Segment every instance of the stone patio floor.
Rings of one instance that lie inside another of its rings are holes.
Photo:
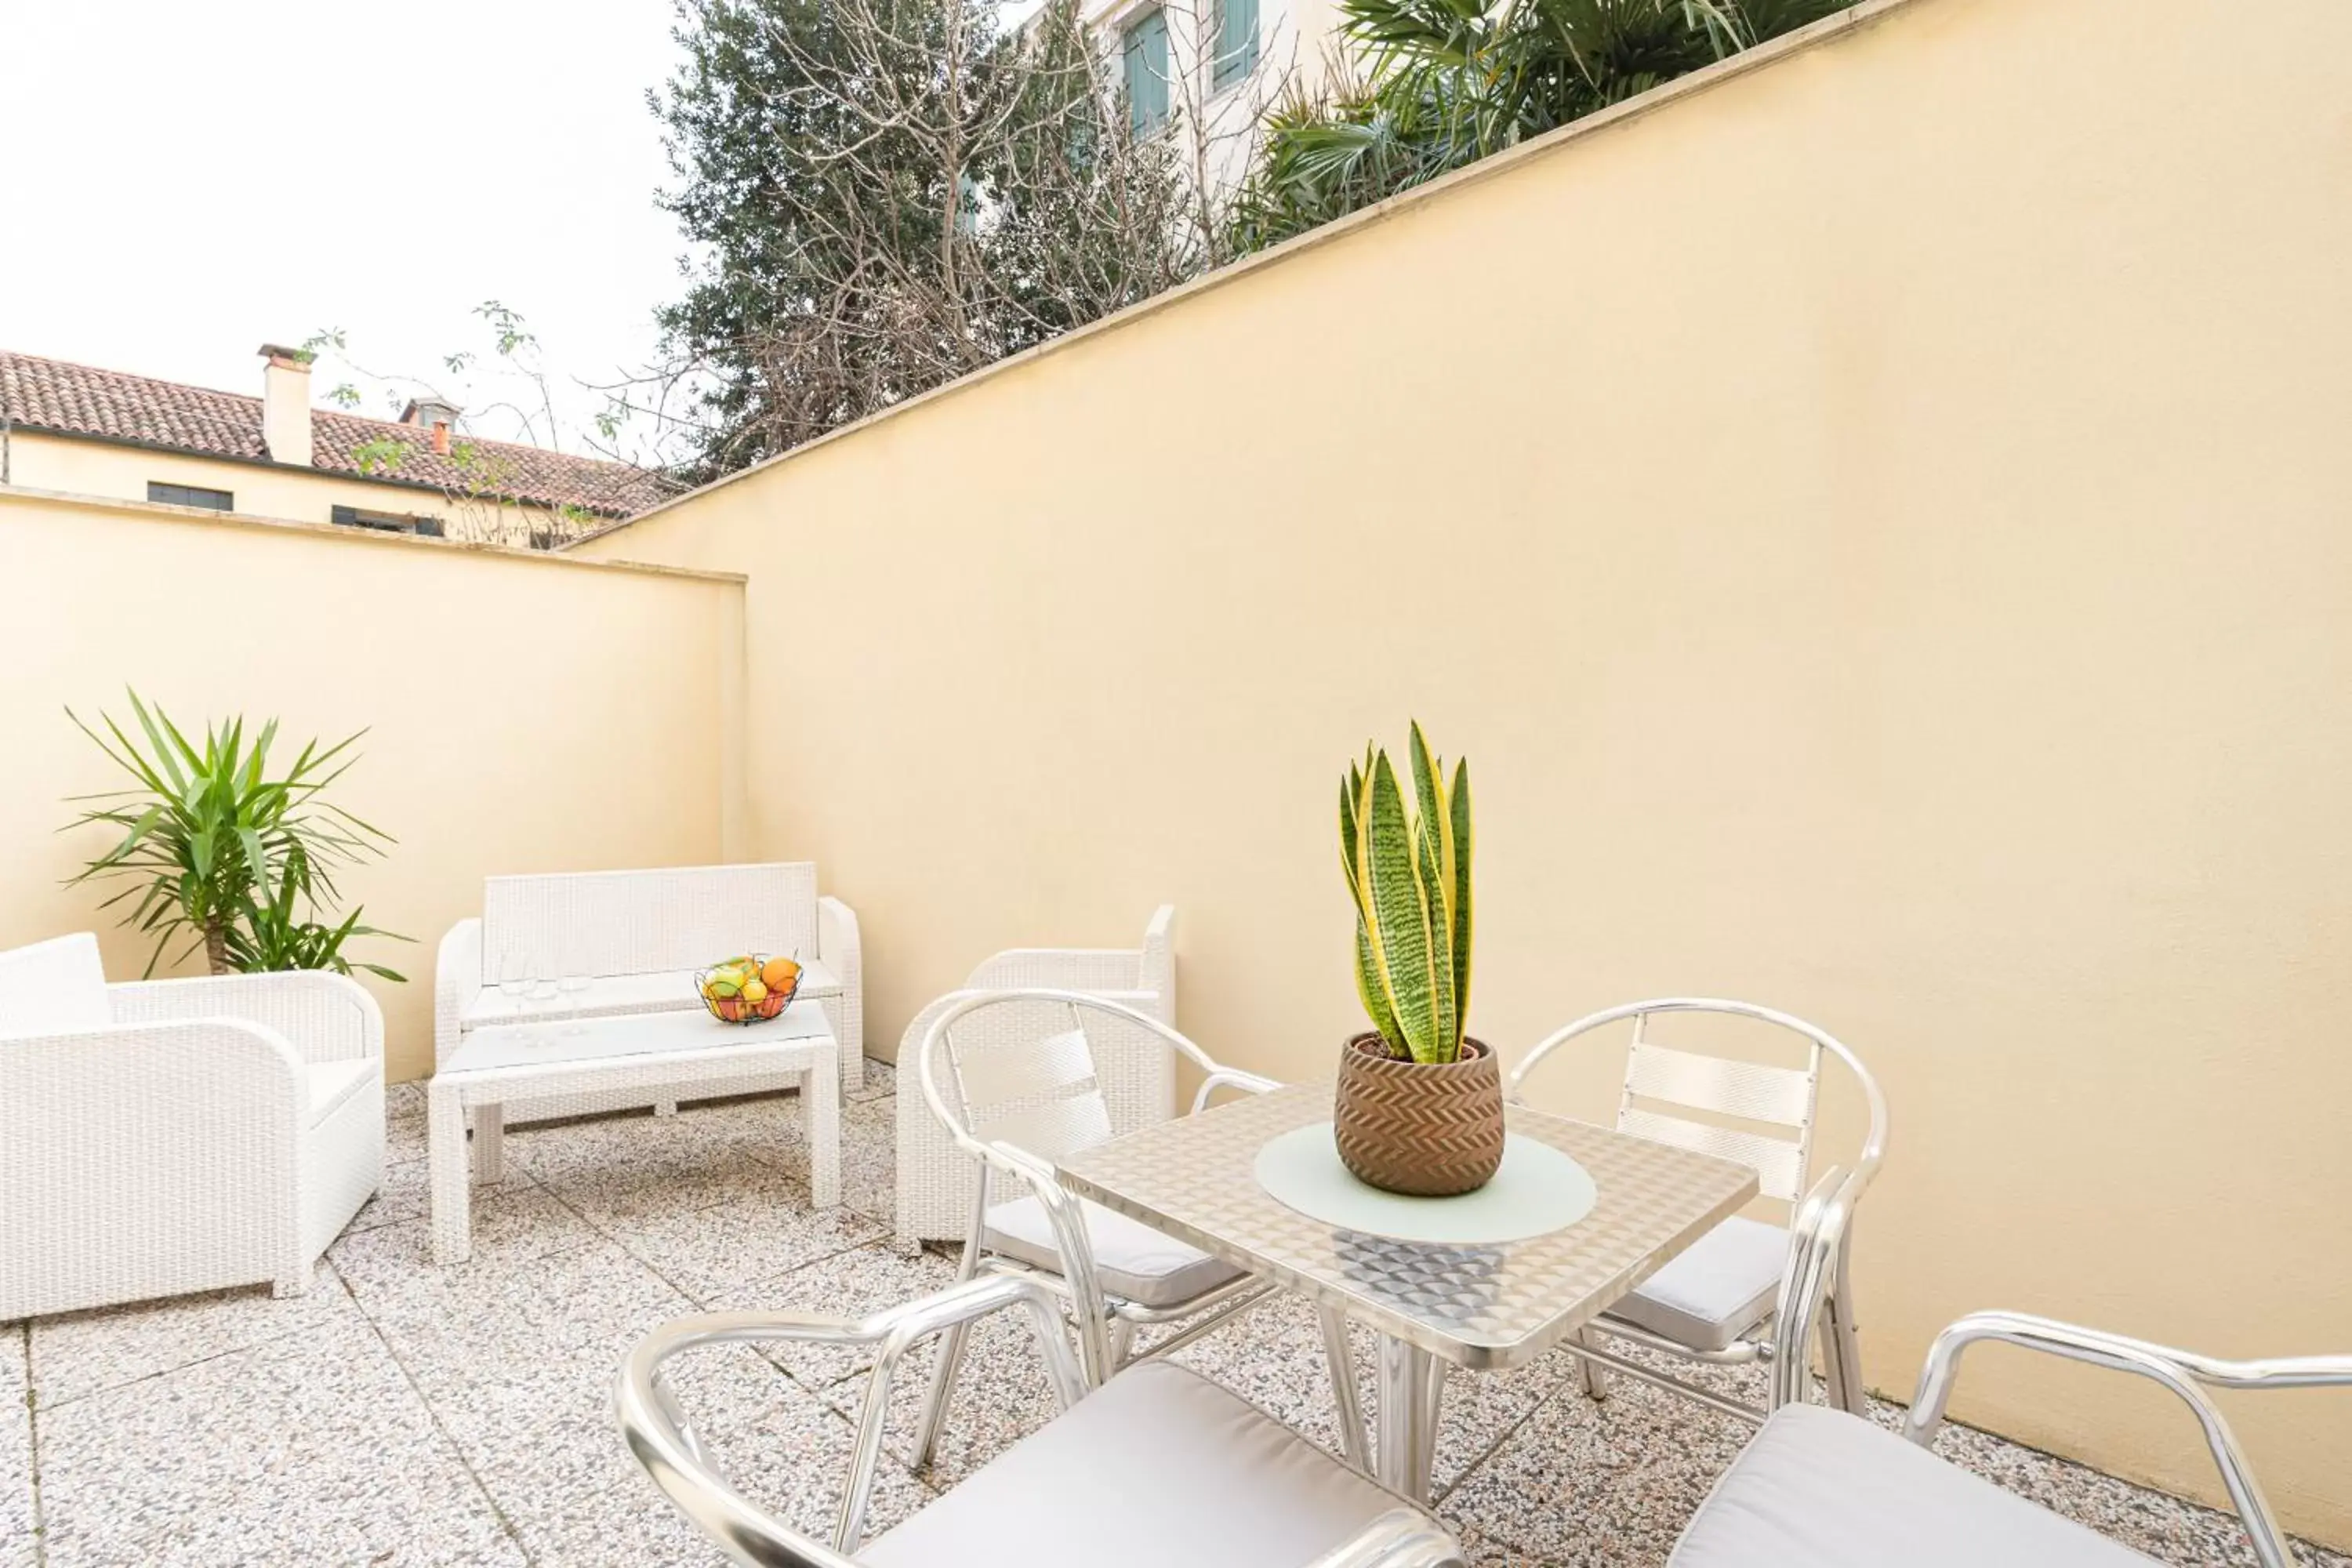
[[[888,1244],[894,1089],[879,1066],[844,1112],[848,1206],[813,1215],[793,1107],[778,1098],[693,1106],[657,1124],[644,1113],[520,1129],[509,1136],[509,1180],[478,1194],[474,1260],[445,1270],[427,1258],[423,1098],[414,1085],[393,1092],[388,1185],[333,1247],[307,1297],[278,1301],[257,1289],[0,1326],[0,1568],[187,1564],[537,1564],[558,1568],[719,1563],[624,1455],[607,1408],[622,1352],[656,1321],[700,1309],[803,1307],[857,1312],[948,1283],[953,1259],[936,1249],[908,1258]],[[1655,1564],[1745,1436],[1740,1423],[1622,1378],[1601,1404],[1580,1394],[1571,1362],[1559,1353],[1515,1374],[1454,1380],[1439,1453],[1440,1509],[1481,1564]],[[743,1491],[820,1536],[835,1502],[864,1364],[842,1350],[733,1350],[684,1361],[678,1393]],[[1979,1473],[2171,1564],[2252,1563],[2232,1519],[1966,1428],[1950,1428],[1943,1451]],[[886,1463],[868,1529],[884,1530],[1047,1417],[1051,1405],[1034,1353],[1009,1319],[977,1331],[950,1430],[929,1472]],[[1178,1353],[1328,1448],[1338,1443],[1314,1319],[1280,1299]],[[923,1377],[910,1365],[897,1393],[892,1447],[902,1458]],[[2304,1562],[2347,1568],[2347,1558],[2305,1546]]]

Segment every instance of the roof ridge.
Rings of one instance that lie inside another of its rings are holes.
[[[261,437],[266,398],[0,347],[0,366],[9,370],[8,412],[26,428],[242,460],[267,458]],[[527,505],[583,507],[607,516],[625,516],[659,501],[667,486],[664,470],[621,459],[468,434],[463,437],[468,448],[479,448],[512,471],[498,488],[503,500]],[[464,459],[432,450],[432,428],[347,409],[307,406],[313,437],[314,470],[423,489],[467,488],[470,482]],[[399,476],[376,472],[352,450],[374,439],[395,437],[421,447]]]

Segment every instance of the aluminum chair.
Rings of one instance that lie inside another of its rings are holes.
[[[745,1568],[1465,1568],[1458,1544],[1432,1519],[1190,1369],[1158,1359],[1139,1363],[1090,1392],[1061,1325],[1062,1293],[1039,1276],[989,1276],[856,1321],[802,1313],[727,1313],[679,1319],[653,1330],[625,1358],[615,1395],[620,1429],[632,1455],[682,1514]],[[829,1542],[817,1542],[778,1521],[736,1492],[677,1405],[663,1373],[669,1357],[698,1345],[775,1341],[871,1345],[877,1350],[853,1443],[850,1471]],[[918,1514],[866,1544],[862,1538],[895,1373],[906,1352],[930,1335],[960,1332],[991,1311],[1024,1311],[1063,1412]]]
[[[1148,1352],[1159,1357],[1189,1343],[1266,1298],[1272,1285],[1136,1221],[1066,1193],[1055,1172],[1055,1158],[1108,1141],[1118,1128],[1166,1119],[1163,1108],[1112,1107],[1096,1073],[1098,1052],[1152,1050],[1191,1062],[1204,1077],[1191,1108],[1197,1114],[1220,1088],[1256,1093],[1276,1087],[1271,1080],[1215,1063],[1196,1043],[1156,1018],[1096,994],[1026,987],[971,994],[937,1015],[916,1056],[917,1077],[924,1100],[960,1148],[980,1165],[958,1280],[987,1273],[1034,1277],[1062,1296],[1076,1317],[1085,1384],[1096,1388],[1131,1359],[1135,1330],[1193,1319]],[[946,1331],[918,1427],[917,1467],[930,1461],[960,1370],[968,1331],[959,1324]],[[1023,1195],[992,1198],[996,1179],[1010,1178]],[[1354,1383],[1334,1363],[1334,1386],[1352,1394]]]
[[[2175,1394],[2197,1417],[2261,1568],[2293,1568],[2287,1541],[2231,1429],[2204,1390],[2352,1386],[2352,1355],[2247,1362],[2221,1361],[2045,1319],[2006,1312],[1982,1312],[1951,1323],[1932,1345],[1900,1436],[1848,1413],[1794,1403],[1777,1410],[1714,1489],[1676,1544],[1668,1568],[1873,1568],[1895,1561],[1912,1568],[2150,1568],[2151,1560],[1932,1456],[1961,1352],[1989,1339],[2147,1378]],[[1836,1245],[1833,1226],[1820,1237],[1810,1289],[1825,1282]]]
[[[1865,1408],[1847,1267],[1852,1212],[1879,1168],[1888,1114],[1878,1085],[1854,1053],[1823,1029],[1785,1013],[1738,1001],[1673,997],[1624,1004],[1578,1019],[1539,1042],[1507,1079],[1507,1097],[1519,1103],[1528,1078],[1560,1047],[1627,1018],[1633,1029],[1615,1127],[1619,1131],[1749,1164],[1758,1171],[1762,1195],[1794,1205],[1788,1227],[1742,1216],[1728,1218],[1633,1289],[1571,1342],[1591,1396],[1605,1396],[1607,1367],[1673,1390],[1754,1422],[1806,1395],[1810,1370],[1807,1346],[1818,1322],[1832,1403],[1859,1415]],[[1659,1044],[1647,1037],[1652,1017],[1695,1012],[1759,1022],[1799,1036],[1807,1045],[1804,1068],[1755,1065]],[[1837,1058],[1857,1080],[1868,1106],[1869,1128],[1852,1170],[1834,1166],[1814,1179],[1811,1168],[1817,1096],[1824,1057]],[[1663,1373],[1606,1348],[1612,1339],[1712,1366],[1769,1363],[1773,1373],[1761,1408]],[[1803,1290],[1811,1243],[1824,1234],[1839,1238],[1822,1273],[1818,1297]],[[1738,1130],[1687,1112],[1778,1128],[1786,1137]]]

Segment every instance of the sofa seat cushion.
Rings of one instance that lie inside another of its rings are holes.
[[[1790,1237],[1785,1228],[1735,1215],[1715,1227],[1610,1307],[1607,1313],[1695,1350],[1721,1351],[1760,1324],[1773,1310],[1786,1264]]]
[[[856,1560],[884,1568],[1302,1568],[1386,1513],[1406,1507],[1400,1499],[1353,1471],[1222,1387],[1173,1363],[1150,1360],[1132,1365],[909,1520],[864,1547]]]
[[[1162,1308],[1177,1305],[1242,1276],[1242,1270],[1139,1222],[1088,1201],[1081,1205],[1103,1289],[1139,1306]],[[986,1242],[991,1248],[1038,1268],[1060,1272],[1062,1260],[1045,1211],[1034,1196],[992,1205],[986,1214]]]
[[[508,997],[494,985],[483,986],[460,1012],[460,1026],[465,1028],[512,1021],[519,1016],[540,1018],[695,1010],[700,1006],[692,969],[594,977],[585,990],[535,1002]],[[821,1000],[843,994],[838,974],[820,962],[804,963],[802,983],[794,1000]]]
[[[2147,1568],[2151,1560],[1972,1475],[1867,1421],[1818,1405],[1789,1405],[1774,1414],[1717,1485],[1683,1533],[1668,1568]]]
[[[312,1064],[306,1070],[308,1094],[307,1126],[320,1122],[371,1083],[380,1081],[382,1074],[382,1059],[371,1057]]]

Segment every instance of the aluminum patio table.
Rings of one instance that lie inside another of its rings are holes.
[[[1518,1241],[1468,1246],[1412,1241],[1338,1226],[1286,1205],[1260,1186],[1255,1163],[1268,1142],[1331,1117],[1332,1089],[1329,1084],[1285,1088],[1136,1131],[1061,1158],[1057,1171],[1066,1188],[1310,1298],[1323,1313],[1326,1334],[1342,1342],[1350,1316],[1378,1332],[1376,1479],[1415,1501],[1427,1501],[1447,1365],[1475,1371],[1516,1369],[1538,1359],[1758,1194],[1753,1168],[1518,1106],[1507,1110],[1509,1132],[1565,1152],[1591,1176],[1595,1194],[1590,1213],[1566,1226]],[[1364,1462],[1362,1421],[1351,1388],[1338,1391],[1351,1460]]]

